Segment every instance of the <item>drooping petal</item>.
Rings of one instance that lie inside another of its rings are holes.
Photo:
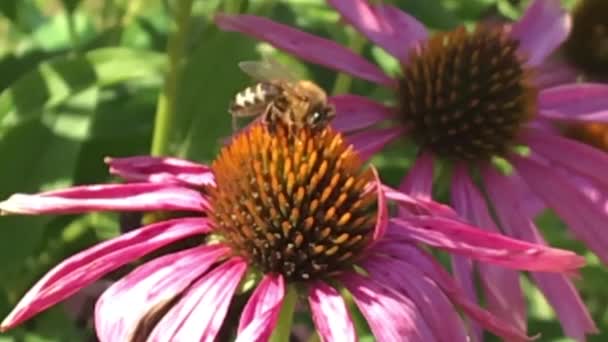
[[[589,248],[601,258],[604,262],[608,262],[608,236],[605,232],[605,225],[607,213],[605,208],[592,201],[590,197],[583,193],[582,188],[562,174],[554,170],[551,166],[547,166],[529,158],[514,155],[509,158],[528,185],[539,197],[543,199],[574,232],[577,237],[587,244]],[[575,163],[579,163],[581,159],[579,156]],[[608,187],[604,187],[602,192],[607,191]]]
[[[534,83],[538,89],[541,89],[541,95],[543,90],[544,89],[554,87],[565,84],[576,83],[579,76],[579,71],[578,71],[565,61],[550,56],[550,59],[537,66],[534,79]]]
[[[586,334],[597,332],[597,328],[571,281],[566,276],[533,272],[532,277],[557,314],[566,334],[578,341],[584,340]],[[503,176],[493,169],[489,168],[483,171],[485,182],[493,185],[488,187],[489,195],[495,204],[497,215],[506,231],[511,235],[524,240],[541,244],[545,243],[533,221],[526,213],[521,206],[522,200],[514,190],[512,177]]]
[[[239,323],[237,341],[247,342],[248,341],[264,341],[268,340],[276,325],[284,298],[285,292],[285,286],[283,276],[274,274],[267,274],[257,286],[252,295],[243,309]]]
[[[535,0],[526,11],[520,20],[512,26],[512,36],[520,42],[519,47],[527,57],[527,63],[532,66],[536,66],[543,62],[543,60],[557,49],[569,35],[571,24],[571,20],[567,11],[562,8],[559,0]]]
[[[220,329],[235,291],[247,267],[246,261],[236,257],[225,262],[208,273],[203,277],[195,282],[179,301],[159,322],[153,330],[148,340],[153,342],[174,341],[214,341]]]
[[[355,273],[349,273],[340,275],[339,279],[352,295],[355,303],[367,321],[374,335],[378,341],[433,341],[433,335],[416,306],[407,298],[403,296],[396,291],[381,284],[375,280]]]
[[[504,322],[469,299],[469,297],[454,280],[450,274],[429,254],[411,244],[392,240],[386,240],[376,245],[375,250],[393,258],[399,262],[406,262],[413,265],[438,285],[453,302],[461,307],[466,314],[482,325],[488,330],[510,341],[520,341],[528,339],[524,332]]]
[[[420,311],[434,335],[434,340],[447,342],[458,341],[467,341],[463,325],[458,313],[439,287],[413,265],[387,257],[375,255],[365,260],[362,265],[373,279],[399,292],[413,301],[417,308],[422,308]]]
[[[248,35],[269,43],[280,49],[284,50],[310,62],[322,65],[332,69],[338,70],[366,80],[391,87],[395,85],[395,81],[385,74],[375,65],[367,61],[350,50],[332,41],[277,23],[265,18],[249,15],[229,15],[217,14],[214,21],[222,30],[233,31]]]
[[[350,135],[347,138],[348,143],[353,144],[359,155],[362,160],[367,160],[383,149],[385,145],[403,135],[407,130],[403,127],[389,127],[391,128],[369,129]]]
[[[480,275],[483,281],[484,293],[491,311],[504,320],[524,331],[526,330],[526,313],[525,300],[520,286],[518,273],[504,268],[480,263],[479,267]],[[454,198],[458,198],[460,202],[453,202],[457,211],[471,223],[488,231],[501,234],[490,215],[484,199],[474,185],[464,165],[460,164],[455,167],[453,174],[451,192]]]
[[[580,84],[571,84],[558,86],[541,91],[538,98],[539,114],[542,117],[563,121],[582,122],[608,122],[608,85],[595,83],[584,83]]]
[[[176,184],[197,187],[216,184],[215,183],[210,167],[182,159],[168,157],[134,156],[136,157],[116,158],[106,158],[105,163],[109,165],[111,173],[119,176],[130,182],[143,182],[169,184]]]
[[[308,301],[315,327],[322,340],[328,342],[352,342],[357,341],[357,335],[348,309],[342,297],[338,291],[332,287],[321,281],[314,281],[309,287]]]
[[[458,218],[458,216],[452,208],[446,205],[433,201],[411,196],[406,193],[394,189],[385,185],[383,188],[387,199],[394,201],[400,206],[400,209],[406,209],[406,213],[417,215],[442,216],[453,218]]]
[[[95,326],[98,338],[102,341],[128,341],[147,314],[154,314],[156,310],[178,298],[181,293],[196,279],[206,272],[211,265],[220,257],[230,251],[226,246],[218,244],[209,246],[202,246],[171,254],[157,258],[137,268],[105,291],[97,302],[95,312]]]
[[[367,0],[353,0],[349,1],[331,0],[327,2],[336,9],[344,18],[348,22],[369,39],[387,51],[398,59],[405,61],[411,48],[418,42],[427,38],[428,34],[425,26],[414,18],[395,7],[388,5],[370,5]]]
[[[453,275],[458,286],[463,289],[462,297],[467,299],[466,300],[475,305],[477,305],[478,301],[474,275],[474,269],[476,265],[470,258],[458,255],[452,255],[450,261],[451,261],[452,271]],[[483,331],[481,325],[477,322],[473,320],[469,320],[469,327],[471,342],[483,342]]]
[[[146,226],[115,238],[101,243],[67,259],[55,267],[37,282],[25,295],[0,326],[0,330],[6,330],[18,324],[73,294],[82,288],[89,285],[109,272],[163,246],[186,237],[211,231],[207,219],[202,218],[183,218],[160,222]]]
[[[521,270],[553,272],[572,272],[584,265],[585,259],[572,252],[520,241],[498,234],[483,231],[461,222],[441,217],[411,217],[405,220],[393,218],[390,222],[402,229],[388,229],[387,238],[404,239],[416,241],[475,259],[509,268]]]
[[[343,132],[347,132],[354,131],[374,125],[382,121],[392,118],[393,114],[391,108],[362,96],[352,95],[337,95],[329,98],[329,102],[334,105],[337,114],[331,124],[334,129]]]
[[[378,206],[376,218],[376,222],[373,234],[373,242],[377,241],[383,238],[387,228],[389,219],[388,214],[388,207],[387,207],[385,194],[382,187],[382,183],[380,179],[379,175],[375,167],[371,166],[372,171],[375,179],[375,183],[376,189],[373,190],[377,192],[377,206]]]
[[[0,213],[5,214],[22,214],[29,215],[78,213],[90,211],[151,211],[155,210],[178,211],[202,211],[210,207],[199,191],[172,185],[144,183],[131,183],[129,184],[88,185],[36,194],[14,194],[6,200],[0,203]]]
[[[431,200],[434,172],[434,158],[432,154],[424,151],[416,160],[414,164],[411,168],[399,187],[399,191],[421,199]]]
[[[553,134],[547,133],[537,130],[528,130],[522,136],[522,140],[535,152],[541,156],[573,172],[595,180],[596,181],[608,185],[608,178],[604,177],[608,174],[608,156],[605,152],[579,142]]]

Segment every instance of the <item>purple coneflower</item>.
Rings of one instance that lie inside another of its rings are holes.
[[[344,19],[369,39],[399,60],[402,73],[393,77],[385,74],[378,67],[336,43],[260,17],[217,15],[216,22],[221,28],[253,36],[308,61],[326,66],[387,87],[395,93],[395,105],[389,106],[355,95],[340,95],[332,98],[338,114],[333,126],[349,135],[350,141],[361,148],[362,157],[372,156],[391,141],[403,137],[411,138],[419,147],[419,157],[408,180],[404,181],[400,189],[428,198],[432,192],[434,161],[440,160],[453,165],[451,201],[459,213],[475,224],[491,230],[499,230],[470,174],[479,174],[479,182],[488,194],[504,232],[519,238],[544,243],[532,219],[545,207],[553,209],[583,242],[604,261],[608,263],[608,234],[603,233],[608,222],[604,195],[608,192],[608,155],[563,136],[551,124],[555,122],[577,122],[608,121],[608,86],[599,84],[559,84],[571,77],[571,69],[563,74],[543,62],[568,36],[570,19],[557,0],[534,0],[520,21],[510,24],[479,24],[471,31],[461,28],[429,37],[426,28],[411,16],[390,5],[383,4],[373,5],[364,0],[327,0]],[[572,284],[564,278],[535,274],[533,278],[554,308],[568,335],[580,340],[596,329]],[[518,278],[511,272],[506,274],[493,270],[480,272],[490,308],[515,324],[526,326],[525,310]],[[473,298],[472,265],[465,258],[457,258],[454,263],[455,274]],[[496,161],[508,166],[497,172]]]
[[[342,296],[346,291],[365,318],[378,341],[466,341],[468,333],[456,308],[487,329],[509,340],[526,340],[525,331],[499,319],[470,301],[451,276],[421,245],[426,245],[485,262],[513,269],[549,272],[571,272],[582,265],[583,259],[570,252],[516,240],[468,226],[447,207],[424,199],[416,199],[381,185],[372,167],[366,169],[354,149],[344,142],[340,134],[328,129],[313,134],[306,130],[288,135],[283,127],[271,135],[263,126],[256,125],[226,146],[211,167],[171,158],[140,157],[109,159],[110,171],[130,182],[125,184],[90,185],[32,195],[16,194],[0,204],[4,213],[38,214],[83,212],[95,210],[146,211],[158,210],[191,213],[190,216],[166,220],[142,227],[78,253],[58,265],[33,286],[0,326],[1,331],[10,329],[69,296],[113,270],[163,247],[189,239],[204,240],[196,246],[172,252],[146,261],[105,291],[96,304],[95,327],[100,341],[212,341],[222,332],[223,341],[232,335],[239,341],[266,341],[279,323],[292,315],[294,297],[306,299],[318,333],[323,341],[356,341],[357,337],[349,312],[352,308]],[[237,302],[244,304],[235,320],[226,319],[230,306]],[[387,212],[387,200],[399,206],[402,216],[390,218]]]

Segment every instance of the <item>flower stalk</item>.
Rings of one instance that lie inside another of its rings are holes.
[[[279,316],[279,318],[275,329],[268,342],[286,342],[290,341],[290,336],[292,328],[295,308],[297,300],[297,292],[296,288],[293,284],[288,286],[287,286],[285,295]]]
[[[189,29],[189,21],[193,0],[178,0],[175,15],[175,31],[169,38],[167,46],[167,52],[169,60],[169,69],[163,89],[159,95],[153,133],[151,155],[167,155],[170,151],[170,141],[175,119],[175,111],[177,90],[179,79],[179,75],[184,52],[184,45]]]

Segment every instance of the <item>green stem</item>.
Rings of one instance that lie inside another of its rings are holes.
[[[352,83],[352,78],[350,75],[343,73],[339,73],[336,79],[332,91],[333,95],[348,93]],[[359,34],[355,32],[350,32],[349,37],[348,47],[357,54],[359,54],[363,48],[365,43],[365,39]]]
[[[279,316],[279,320],[275,329],[272,335],[269,340],[269,342],[289,342],[290,338],[291,330],[295,308],[297,300],[297,291],[294,285],[289,285],[287,288],[287,292],[284,298],[282,307]]]
[[[177,0],[177,8],[175,12],[175,23],[176,27],[175,31],[170,37],[168,41],[167,48],[169,63],[169,69],[164,86],[159,96],[158,100],[153,133],[151,155],[165,155],[169,153],[169,145],[175,117],[175,108],[178,80],[182,58],[184,53],[184,44],[188,33],[189,25],[189,21],[193,0]]]
[[[77,52],[79,49],[80,43],[77,31],[75,18],[74,13],[75,12],[71,10],[66,11],[67,27],[68,33],[72,46],[72,50]]]

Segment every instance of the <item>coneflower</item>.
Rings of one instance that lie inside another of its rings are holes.
[[[95,328],[100,341],[206,341],[233,336],[237,341],[264,341],[288,328],[295,301],[304,298],[322,341],[357,341],[357,335],[349,312],[353,309],[343,297],[346,292],[367,321],[377,341],[467,341],[468,333],[456,308],[496,334],[510,340],[526,340],[525,331],[498,318],[469,301],[455,281],[422,245],[513,269],[549,272],[572,272],[584,262],[575,254],[486,232],[463,223],[450,208],[430,201],[411,197],[380,184],[373,168],[366,168],[353,147],[345,143],[341,135],[328,128],[315,134],[305,129],[291,135],[283,126],[273,133],[256,124],[225,147],[210,167],[172,158],[137,157],[108,160],[111,172],[128,180],[126,184],[90,185],[32,195],[16,194],[0,204],[3,213],[34,214],[72,213],[96,210],[145,211],[161,210],[191,213],[185,216],[151,224],[98,244],[63,261],[32,287],[0,326],[4,332],[66,298],[111,271],[163,247],[187,240],[204,237],[204,243],[148,260],[106,290],[96,303]],[[235,302],[243,303],[238,323],[227,320],[227,312]],[[388,217],[387,200],[400,207],[402,216]]]

